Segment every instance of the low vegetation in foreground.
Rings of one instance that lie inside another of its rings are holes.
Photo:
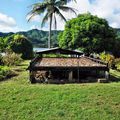
[[[102,84],[98,83],[75,84],[56,85],[44,84],[36,84],[34,85],[30,84],[29,80],[29,75],[27,71],[26,70],[28,63],[29,62],[24,62],[23,64],[17,67],[13,68],[19,75],[5,81],[0,82],[0,120],[120,120],[120,82],[114,82]],[[112,70],[112,75],[117,76],[119,80],[120,78],[120,73]]]

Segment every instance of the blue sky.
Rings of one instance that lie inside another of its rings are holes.
[[[15,22],[15,26],[13,25],[14,26],[16,30],[14,31],[21,30],[25,30],[30,29],[31,26],[37,24],[38,26],[38,23],[34,22],[30,22],[28,23],[26,19],[26,16],[27,14],[30,10],[29,6],[33,4],[34,3],[38,2],[40,0],[2,0],[0,5],[0,13],[2,14],[0,18],[2,19],[2,15],[6,15],[7,16],[6,18],[8,17],[13,18],[14,22]],[[0,22],[2,21],[1,19]],[[7,31],[6,29],[5,31]],[[12,25],[11,26],[12,28]]]
[[[41,1],[39,0],[1,0],[0,3],[0,32],[11,32],[24,31],[29,30],[35,28],[41,29],[40,26],[40,21],[42,20],[42,16],[36,16],[32,21],[28,23],[27,20],[26,16],[27,14],[30,10],[29,6],[35,3]],[[77,0],[77,3],[73,3],[73,2],[67,5],[75,8],[78,10],[78,14],[81,13],[90,12],[94,15],[96,15],[103,18],[107,19],[110,25],[110,26],[115,27],[120,27],[120,0],[114,0],[110,2],[110,0]],[[60,29],[64,29],[64,24],[58,17],[58,28]],[[66,13],[62,13],[68,18],[72,17],[70,13],[64,14]],[[47,30],[48,29],[48,25],[46,25],[43,29],[43,30]]]

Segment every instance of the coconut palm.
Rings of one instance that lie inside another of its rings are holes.
[[[76,3],[76,0],[59,0],[61,1],[65,4],[70,3],[68,2],[75,1]]]
[[[72,8],[68,7],[64,5],[63,1],[59,0],[44,0],[44,2],[40,3],[33,4],[32,6],[32,10],[28,13],[29,17],[28,21],[30,21],[34,16],[43,14],[44,12],[45,14],[41,24],[41,26],[42,28],[49,19],[50,24],[49,22],[49,31],[48,44],[48,48],[49,48],[51,47],[50,42],[51,37],[51,33],[52,23],[54,19],[54,25],[56,30],[57,23],[56,16],[57,14],[62,20],[66,21],[66,19],[61,12],[61,11],[68,12],[68,11],[72,12],[76,14],[75,10]]]

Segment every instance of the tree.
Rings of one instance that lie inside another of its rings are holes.
[[[72,1],[75,1],[76,3],[76,0],[59,0],[64,3],[62,4],[66,4]]]
[[[22,35],[17,35],[19,34],[13,36],[13,40],[9,43],[9,47],[12,51],[13,49],[13,52],[20,54],[22,54],[21,58],[22,57],[24,59],[29,59],[33,57],[33,48],[32,44],[27,38]]]
[[[3,37],[0,37],[0,52],[3,52],[5,49],[6,45]]]
[[[28,21],[30,21],[34,16],[38,15],[42,15],[40,14],[45,13],[45,15],[42,21],[41,26],[42,28],[45,24],[47,20],[48,22],[48,18],[50,20],[49,27],[49,31],[48,44],[48,48],[52,47],[50,46],[51,34],[52,23],[54,19],[54,25],[56,30],[57,21],[56,20],[56,13],[62,20],[66,21],[66,19],[61,12],[62,11],[66,12],[70,11],[76,14],[75,10],[72,8],[65,6],[65,2],[64,2],[61,0],[45,0],[45,1],[41,3],[37,3],[32,5],[32,10],[27,14],[31,16],[29,17]]]
[[[63,48],[72,49],[79,49],[88,54],[95,52],[97,53],[105,51],[113,51],[113,45],[115,44],[116,34],[114,30],[109,26],[107,21],[105,19],[99,18],[96,16],[91,15],[90,13],[85,13],[87,14],[82,14],[78,15],[78,17],[71,20],[67,22],[65,26],[65,30],[63,31],[62,35],[59,36],[59,46]]]

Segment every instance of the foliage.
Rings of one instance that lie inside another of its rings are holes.
[[[8,66],[0,66],[0,81],[3,81],[4,79],[14,75],[15,73],[13,71],[12,72]]]
[[[116,68],[119,72],[120,70],[120,58],[116,58],[115,61]]]
[[[21,54],[17,54],[13,52],[6,52],[6,54],[2,57],[2,61],[4,65],[11,66],[15,65],[13,66],[18,65],[22,62]]]
[[[88,53],[88,54],[96,52],[99,53],[105,51],[113,51],[114,48],[113,47],[115,43],[114,40],[115,42],[116,37],[116,33],[113,28],[109,27],[108,23],[105,19],[99,18],[96,16],[91,15],[90,13],[85,13],[87,14],[82,14],[78,15],[78,17],[71,20],[66,23],[64,32],[63,33],[59,35],[59,46],[63,48],[74,49],[80,49],[84,51],[82,52]]]
[[[112,55],[108,53],[102,52],[100,55],[100,59],[105,62],[108,63],[109,67],[113,67],[114,64],[115,66],[115,57]]]
[[[3,37],[0,37],[0,52],[3,52],[5,50],[6,46],[6,45],[5,41]]]
[[[114,39],[113,50],[112,51],[115,57],[120,57],[120,38],[118,37],[116,37],[115,41]]]
[[[0,53],[0,66],[2,63],[2,55]]]
[[[68,55],[60,54],[43,54],[43,57],[52,58],[57,58],[61,57],[68,58],[69,56]]]
[[[9,42],[13,40],[13,37],[9,37],[11,36],[15,36],[13,35],[18,34],[23,35],[30,40],[34,47],[40,47],[44,48],[48,47],[47,40],[48,42],[48,31],[39,30],[35,29],[31,30],[23,32],[18,32],[14,34],[15,33],[12,34],[7,33],[9,34],[6,33],[6,35],[3,34],[5,33],[1,33],[1,37],[5,40],[3,41],[10,41]],[[60,32],[62,31],[55,30],[57,31],[54,30],[52,31],[51,32],[51,47],[55,47],[58,46],[58,42],[57,37],[59,33]],[[6,46],[8,44],[5,42]],[[2,47],[5,48],[7,47]]]
[[[19,54],[23,54],[20,56],[24,59],[29,59],[33,57],[33,48],[32,44],[27,38],[22,35],[16,34],[18,35],[14,35],[13,38],[13,39],[14,40],[10,41],[9,48],[14,52]]]

